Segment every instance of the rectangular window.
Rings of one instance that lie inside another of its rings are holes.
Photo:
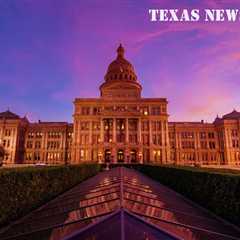
[[[104,136],[104,142],[110,142],[111,143],[113,139],[112,136],[112,134],[110,134],[106,133]]]
[[[154,161],[157,162],[161,161],[161,150],[153,150],[153,153]]]
[[[205,139],[206,137],[206,132],[200,132],[200,139]]]
[[[138,124],[137,119],[129,119],[128,121],[128,125],[129,131],[137,131]]]
[[[235,148],[239,148],[239,140],[233,139],[232,142],[232,147]]]
[[[34,160],[36,161],[40,161],[40,153],[34,153]]]
[[[163,113],[166,113],[166,106],[162,106],[161,108]]]
[[[113,129],[113,120],[111,119],[104,119],[104,129],[105,131],[109,131]]]
[[[148,131],[149,129],[149,122],[147,121],[143,121],[142,124],[142,131]]]
[[[160,106],[155,106],[151,108],[151,114],[154,115],[160,115],[161,111]]]
[[[194,138],[194,133],[192,132],[181,132],[181,138],[186,139],[190,139]]]
[[[213,139],[215,136],[214,132],[209,132],[208,134],[208,138]]]
[[[182,141],[182,148],[185,149],[194,149],[195,147],[195,145],[193,141]]]
[[[162,126],[161,121],[157,121],[156,124],[156,129],[157,131],[161,131],[161,124]]]
[[[5,129],[5,136],[11,136],[11,130],[9,129]]]
[[[144,115],[146,116],[149,115],[149,111],[147,106],[145,107],[140,107],[140,112]]]
[[[159,134],[157,134],[157,145],[160,145],[161,147],[162,143],[162,136]]]
[[[125,120],[123,119],[117,119],[116,122],[117,127],[116,125],[116,127],[118,131],[123,131],[125,128]]]
[[[100,135],[96,134],[95,133],[92,137],[92,143],[94,144],[98,144],[100,141]]]
[[[207,141],[201,141],[200,144],[201,148],[203,149],[207,149]]]
[[[29,132],[28,134],[28,138],[33,138],[34,137],[34,133],[33,132]]]
[[[27,148],[32,148],[33,146],[33,142],[31,141],[27,141]]]
[[[90,107],[82,107],[82,109],[81,114],[84,115],[89,115],[90,113]]]
[[[211,149],[215,149],[216,145],[215,147],[215,142],[210,141],[209,144],[209,148]]]
[[[60,138],[61,136],[61,132],[57,132],[53,131],[54,132],[50,131],[48,133],[48,138]]]
[[[152,131],[156,131],[156,121],[152,121],[151,123]]]
[[[125,134],[122,133],[118,133],[117,136],[117,142],[125,142]]]
[[[93,122],[93,123],[92,127],[93,125],[93,130],[94,130],[97,131],[95,130],[100,130],[100,122]]]
[[[142,138],[143,144],[147,144],[148,146],[149,142],[149,135],[147,134],[142,134]]]
[[[175,137],[175,133],[173,132],[169,132],[169,137],[170,139],[174,139]]]
[[[36,138],[42,138],[43,135],[42,132],[36,132]]]
[[[35,147],[36,149],[40,149],[41,147],[41,142],[40,141],[36,141],[35,143]]]
[[[236,129],[232,129],[231,132],[231,136],[234,137],[238,137],[238,130]]]
[[[80,123],[80,129],[84,131],[87,130],[89,130],[89,122],[84,122],[86,121]]]
[[[133,144],[137,143],[137,134],[130,134],[129,137],[129,142],[131,143],[135,143]]]
[[[93,115],[98,115],[101,111],[100,107],[94,107],[93,110]]]

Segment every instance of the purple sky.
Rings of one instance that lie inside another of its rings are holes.
[[[127,0],[114,1],[110,0],[14,0],[8,1],[0,0],[0,112],[8,108],[21,115],[27,115],[30,120],[35,121],[39,119],[43,120],[72,121],[73,106],[72,102],[75,97],[99,97],[98,87],[103,80],[108,65],[116,56],[115,50],[120,42],[124,45],[126,52],[126,58],[134,65],[138,78],[142,85],[144,97],[166,97],[169,102],[168,109],[170,116],[170,120],[187,121],[202,120],[212,121],[217,114],[221,115],[230,112],[233,108],[240,109],[240,22],[230,23],[207,23],[203,22],[187,23],[171,23],[149,22],[148,8],[240,8],[240,0],[215,1],[211,0],[151,0],[147,1]]]

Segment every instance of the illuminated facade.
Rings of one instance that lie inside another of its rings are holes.
[[[57,164],[75,164],[90,161],[102,163],[148,163],[190,165],[240,165],[240,112],[234,111],[225,115],[221,118],[217,117],[213,123],[195,122],[168,122],[167,98],[141,98],[142,88],[132,65],[124,58],[124,48],[120,45],[117,51],[117,57],[109,66],[103,82],[100,87],[100,98],[77,98],[74,102],[73,124],[61,122],[47,122],[29,123],[26,118],[21,118],[9,111],[0,113],[0,159],[2,155],[4,164],[17,163],[27,163],[32,164],[36,163]]]

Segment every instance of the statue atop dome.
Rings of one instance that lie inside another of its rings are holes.
[[[124,58],[124,51],[125,51],[121,43],[120,43],[119,47],[117,49],[118,56],[116,57],[120,58]]]

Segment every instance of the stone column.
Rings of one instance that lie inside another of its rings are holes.
[[[166,163],[170,160],[171,162],[170,155],[170,150],[169,135],[168,122],[166,119],[165,123],[166,127],[165,125],[166,132],[165,130],[166,144],[165,143],[166,150],[166,160],[165,158]]]
[[[90,124],[89,128],[90,126],[89,133],[89,144],[92,144],[92,140],[93,126],[93,122],[91,119]]]
[[[142,142],[142,137],[141,124],[141,118],[139,118],[138,121],[138,143],[141,144]]]
[[[47,147],[48,137],[48,133],[47,129],[44,129],[44,133],[43,137],[44,139],[43,140],[43,144],[45,151],[45,155],[44,162],[47,163],[48,159],[47,160],[48,156],[48,151]]]
[[[92,161],[93,159],[93,147],[92,142],[93,126],[93,122],[94,121],[90,120],[89,129],[89,135],[88,150],[88,154],[87,159],[88,161]]]
[[[230,150],[229,138],[228,129],[224,128],[224,139],[225,145],[224,150],[225,160],[225,164],[230,164],[230,153],[229,148]]]
[[[165,163],[166,161],[166,133],[165,128],[166,130],[165,121],[163,120],[161,120],[161,126],[162,142],[162,162]]]
[[[151,146],[152,144],[152,122],[153,121],[149,120],[149,135],[150,141],[149,142]]]
[[[139,163],[143,163],[143,153],[142,142],[142,138],[141,123],[141,118],[138,118],[137,127],[137,131],[138,129],[137,134],[138,135],[137,140],[138,142],[137,143],[139,147],[138,146],[137,158],[139,162]]]
[[[149,150],[150,152],[149,151],[150,162],[154,162],[153,155],[152,140],[152,127],[151,120],[149,120],[149,132],[148,130],[149,134]]]
[[[116,123],[117,119],[115,118],[113,118],[113,143],[116,143]]]
[[[104,143],[104,129],[103,120],[101,117],[100,122],[100,142],[103,143]]]
[[[126,118],[125,123],[126,129],[125,133],[126,132],[125,140],[127,144],[129,141],[129,129],[128,122],[128,118]]]
[[[228,137],[227,135],[228,141],[228,164],[233,164],[232,161],[232,145],[231,136],[231,132],[229,128],[227,131],[227,133]]]
[[[166,138],[165,133],[166,135],[165,127],[166,129],[165,122],[166,121],[161,121],[161,126],[162,138],[163,142],[162,140],[162,146],[165,147],[166,145]]]
[[[199,164],[201,164],[200,149],[200,137],[199,132],[195,132],[195,153],[196,153],[195,158],[196,156],[195,162]]]
[[[117,163],[117,152],[116,147],[115,145],[112,149],[111,155],[113,156],[113,163]]]
[[[80,163],[81,159],[80,161],[80,149],[82,146],[80,145],[81,141],[80,137],[81,138],[82,129],[81,131],[81,122],[82,121],[78,120],[78,124],[77,139],[76,152],[76,156],[75,163]]]

